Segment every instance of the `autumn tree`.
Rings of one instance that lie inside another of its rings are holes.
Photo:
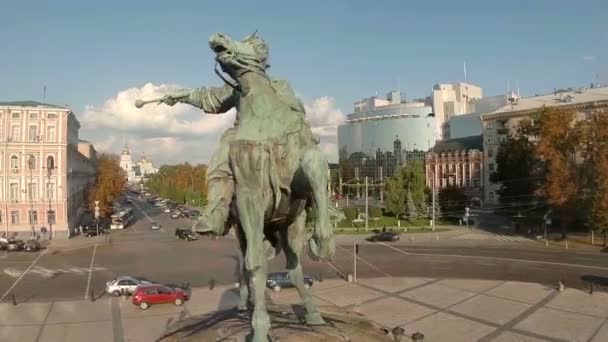
[[[586,158],[588,166],[584,170],[590,170],[591,174],[589,178],[588,190],[586,193],[587,197],[591,199],[590,221],[592,228],[603,233],[604,239],[604,247],[607,243],[608,221],[608,113],[601,111],[596,111],[591,114],[587,127],[587,158]]]
[[[545,163],[546,178],[540,189],[541,193],[552,207],[559,213],[563,239],[566,237],[568,225],[575,221],[577,214],[578,201],[583,197],[586,187],[582,175],[584,175],[583,168],[585,164],[582,160],[582,143],[583,123],[573,110],[556,108],[543,108],[537,117],[538,123],[539,143],[535,146],[538,157]]]
[[[110,215],[113,202],[121,195],[125,188],[127,175],[120,166],[119,159],[116,155],[106,154],[101,154],[97,160],[97,164],[96,181],[91,187],[88,192],[88,207],[92,212],[95,207],[95,201],[99,201],[100,215],[105,218]]]

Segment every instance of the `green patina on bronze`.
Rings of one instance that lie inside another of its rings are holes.
[[[252,308],[250,341],[266,342],[270,324],[264,296],[267,277],[267,260],[275,256],[282,250],[286,257],[286,266],[290,277],[301,297],[306,311],[306,323],[310,325],[325,324],[309,292],[305,287],[301,265],[301,253],[308,237],[305,227],[307,215],[314,212],[314,231],[308,242],[310,255],[317,260],[331,258],[335,252],[327,186],[327,162],[305,117],[304,107],[286,81],[272,79],[267,75],[268,47],[265,41],[254,33],[241,41],[236,41],[219,32],[210,38],[209,44],[215,55],[215,60],[227,77],[216,68],[216,72],[225,82],[224,86],[182,90],[165,96],[157,101],[171,106],[177,103],[186,103],[202,109],[207,113],[220,114],[236,107],[237,113],[235,125],[222,134],[219,147],[212,157],[208,171],[208,206],[205,213],[194,229],[199,230],[213,229],[217,234],[225,234],[234,226],[243,256],[240,309]],[[138,101],[135,105],[139,108],[147,102]]]

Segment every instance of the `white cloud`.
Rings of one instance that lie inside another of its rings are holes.
[[[191,163],[207,163],[216,147],[221,134],[235,122],[235,110],[219,115],[208,115],[196,108],[183,104],[172,106],[149,104],[138,110],[134,105],[136,99],[154,99],[181,88],[177,85],[164,84],[158,85],[148,83],[139,88],[130,88],[121,91],[100,105],[88,105],[80,118],[82,126],[81,137],[93,142],[98,151],[120,153],[125,142],[129,145],[132,155],[137,158],[143,152],[150,156],[156,164],[173,164],[187,161]],[[329,160],[337,160],[337,125],[343,121],[344,115],[335,105],[334,98],[322,97],[305,106],[314,132],[321,140],[321,149],[328,154]]]
[[[595,61],[597,57],[592,55],[587,55],[582,57],[584,61]]]

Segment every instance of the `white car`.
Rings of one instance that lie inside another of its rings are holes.
[[[164,211],[166,213],[171,213],[171,209],[169,208],[165,208]]]
[[[153,230],[157,230],[161,229],[161,225],[159,223],[155,222],[153,224],[152,222],[151,229]]]
[[[120,276],[114,280],[106,282],[106,293],[108,293],[118,297],[123,294],[133,294],[138,286],[146,284],[151,284],[151,282],[145,280],[141,280],[133,277],[127,276]]]

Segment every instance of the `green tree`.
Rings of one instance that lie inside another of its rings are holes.
[[[408,190],[413,200],[412,211],[415,207],[416,212],[420,212],[426,209],[426,189],[424,167],[423,161],[412,161],[402,168],[396,171],[394,175],[387,180],[385,202],[387,209],[397,217],[404,215],[409,212],[407,201],[408,199]]]
[[[408,188],[407,194],[407,198],[406,203],[408,218],[411,222],[415,221],[418,217],[419,206],[415,205],[413,198],[412,193]]]
[[[146,185],[150,191],[161,196],[177,202],[191,204],[200,206],[206,204],[206,196],[207,192],[206,177],[207,165],[198,165],[194,166],[188,163],[175,165],[163,165],[156,174],[150,176]]]
[[[535,152],[535,144],[530,139],[535,129],[529,121],[520,122],[520,127],[516,133],[511,135],[499,148],[496,157],[497,171],[490,176],[491,182],[500,182],[501,186],[497,193],[500,195],[500,201],[504,204],[531,203],[535,196],[536,192],[541,185],[541,162]]]
[[[441,210],[449,216],[458,216],[463,213],[467,204],[467,197],[463,190],[456,186],[450,185],[440,190],[438,194],[438,199]]]

